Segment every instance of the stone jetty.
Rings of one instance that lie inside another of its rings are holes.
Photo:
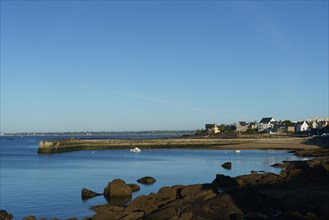
[[[307,140],[307,138],[253,138],[243,139],[245,138],[225,139],[199,138],[163,138],[141,139],[88,139],[68,138],[70,139],[50,140],[44,140],[40,141],[38,149],[38,154],[46,154],[59,153],[71,151],[84,150],[120,149],[128,149],[136,146],[142,149],[169,148],[180,148],[203,149],[299,149],[316,147],[310,144],[304,144]]]

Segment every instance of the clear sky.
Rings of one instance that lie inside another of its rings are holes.
[[[193,129],[203,128],[205,123],[233,123],[239,121],[259,121],[263,117],[272,116],[277,120],[300,120],[318,116],[328,116],[328,1],[163,1],[5,1],[1,0],[1,132],[94,131],[162,130]]]

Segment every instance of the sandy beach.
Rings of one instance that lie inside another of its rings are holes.
[[[256,150],[277,149],[286,149],[290,150],[303,149],[316,149],[320,147],[314,144],[307,144],[302,141],[298,140],[291,141],[287,140],[279,140],[281,141],[274,140],[265,140],[263,141],[258,141],[242,143],[226,145],[216,146],[212,148],[221,149],[230,149],[251,150]]]

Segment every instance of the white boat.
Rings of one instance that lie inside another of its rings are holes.
[[[137,147],[134,147],[130,149],[130,152],[138,153],[141,152],[141,149]]]
[[[232,152],[236,153],[240,153],[240,150],[235,150]]]

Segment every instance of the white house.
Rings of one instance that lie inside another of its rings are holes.
[[[211,133],[215,134],[220,132],[219,128],[217,124],[206,124],[205,127],[206,130]]]
[[[266,131],[270,131],[273,127],[275,122],[276,122],[274,118],[272,117],[268,117],[266,118],[262,118],[258,125],[258,132]]]
[[[311,126],[313,129],[317,129],[319,126],[317,122],[315,121],[314,120],[311,124]]]
[[[309,126],[306,121],[302,121],[304,122],[300,122],[296,124],[296,132],[304,132],[308,130],[309,130],[310,127]]]
[[[236,127],[236,131],[239,132],[246,132],[248,129],[248,124],[244,121],[239,121],[241,122],[237,123]]]

